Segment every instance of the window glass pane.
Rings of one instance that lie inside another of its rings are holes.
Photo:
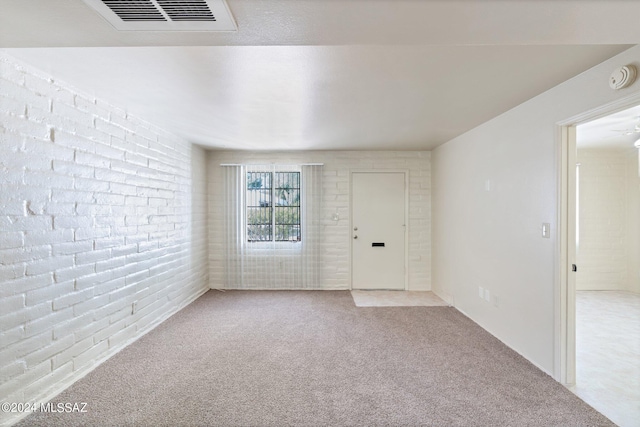
[[[292,242],[301,240],[300,225],[276,225],[276,230],[275,237],[276,241],[292,241]]]
[[[271,241],[273,237],[272,229],[273,217],[272,219],[271,182],[271,173],[267,172],[247,172],[246,214],[247,218],[247,241]]]
[[[247,241],[272,241],[272,225],[247,225]]]
[[[274,198],[275,232],[275,241],[301,241],[300,196],[300,172],[277,172],[275,176]]]

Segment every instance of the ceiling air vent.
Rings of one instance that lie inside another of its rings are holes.
[[[154,4],[149,0],[133,0],[129,1],[113,0],[104,0],[103,3],[114,13],[121,19],[128,22],[137,21],[166,21],[166,19]]]
[[[215,21],[216,19],[206,1],[186,1],[164,0],[157,0],[157,2],[167,14],[172,21]]]
[[[141,31],[237,31],[237,27],[228,7],[224,0],[83,0],[93,8],[118,30]]]

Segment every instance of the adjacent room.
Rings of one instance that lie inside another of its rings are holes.
[[[621,0],[570,1],[432,0],[325,1],[321,0],[0,0],[0,425],[259,425],[639,425],[640,407],[637,378],[640,363],[637,310],[640,281],[638,155],[640,88],[640,4]],[[598,338],[614,329],[623,306],[630,309],[624,321],[626,345],[610,350]],[[595,354],[603,357],[607,366],[585,364]],[[625,353],[625,361],[613,368],[612,353]],[[624,390],[614,373],[633,379]]]
[[[640,346],[640,232],[638,226],[640,215],[640,107],[636,106],[581,125],[577,127],[577,161],[576,168],[577,194],[576,241],[578,270],[576,276],[576,382],[574,389],[578,395],[597,409],[612,413],[611,419],[621,425],[632,425],[635,417],[633,410],[640,401],[640,367],[637,362]]]

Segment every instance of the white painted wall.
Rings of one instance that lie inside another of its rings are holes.
[[[579,207],[579,223],[580,237],[577,255],[577,263],[579,267],[576,277],[576,290],[633,290],[638,280],[638,245],[640,241],[637,231],[638,215],[638,185],[637,150],[633,148],[625,149],[585,149],[579,148],[577,157],[580,164]]]
[[[409,170],[409,290],[431,290],[431,209],[430,152],[401,151],[304,151],[271,153],[238,151],[210,151],[208,163],[210,203],[210,245],[209,252],[211,288],[224,287],[224,255],[223,241],[218,236],[223,236],[222,183],[222,173],[220,164],[279,164],[324,163],[324,202],[323,223],[325,238],[323,249],[323,269],[324,289],[348,289],[350,281],[350,178],[350,170]],[[337,210],[341,219],[337,222],[330,219]]]
[[[0,63],[0,402],[32,402],[52,396],[191,301],[208,289],[206,230],[206,172],[204,151],[110,105],[56,81],[52,77],[19,64],[10,57],[2,54]],[[17,414],[0,413],[0,424]],[[131,314],[134,300],[137,304],[136,313]]]
[[[560,133],[556,123],[639,91],[640,82],[620,91],[611,91],[607,80],[615,67],[630,63],[640,66],[640,47],[636,46],[462,135],[437,148],[432,154],[433,178],[433,290],[441,296],[453,298],[455,306],[476,322],[545,371],[559,377],[559,367],[554,352],[556,324],[555,302],[557,297],[555,264],[557,251],[558,227]],[[486,288],[499,299],[497,306],[478,298],[478,286]],[[541,223],[551,223],[551,239],[541,238]]]
[[[627,156],[627,171],[628,179],[627,183],[628,189],[627,224],[627,228],[628,265],[627,263],[628,273],[627,290],[636,293],[640,293],[640,169],[639,165],[640,159],[640,150],[636,149],[631,155]]]
[[[191,279],[199,288],[203,286],[209,290],[209,284],[208,251],[209,247],[208,232],[208,193],[207,170],[207,150],[196,145],[191,145],[190,155],[191,159],[190,169],[191,175],[191,203],[189,207],[191,212],[190,259]]]

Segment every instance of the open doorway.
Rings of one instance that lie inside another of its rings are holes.
[[[571,390],[620,426],[636,426],[640,417],[640,171],[639,165],[640,137],[640,105],[575,126],[575,152],[569,156],[569,174],[573,165],[575,174],[568,197],[575,197],[569,212],[568,227],[571,231],[569,241],[569,253],[578,270],[573,273],[567,305],[575,310],[575,376]],[[572,338],[573,331],[568,331],[568,339]]]

